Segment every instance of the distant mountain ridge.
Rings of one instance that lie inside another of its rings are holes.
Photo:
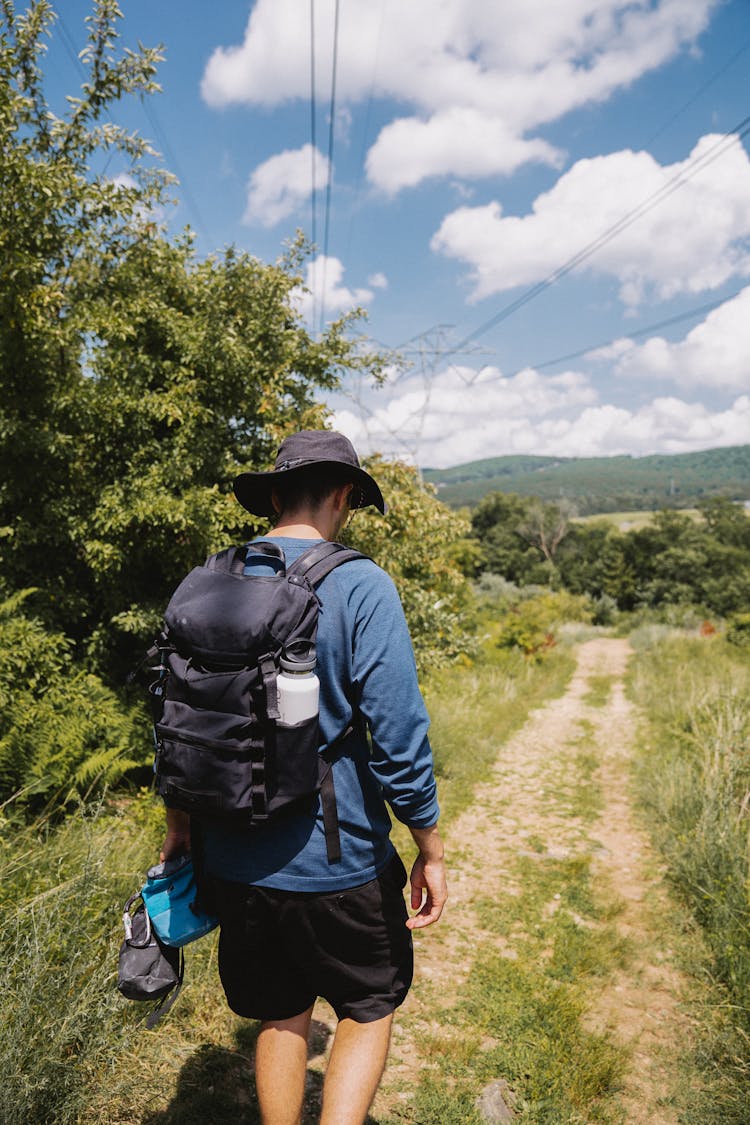
[[[582,515],[611,511],[693,507],[701,500],[714,495],[726,495],[736,500],[750,500],[750,444],[683,454],[658,454],[639,457],[621,456],[586,458],[567,458],[525,455],[502,456],[474,461],[441,470],[424,469],[423,478],[437,487],[440,498],[453,507],[474,506],[489,492],[496,491],[538,496],[549,501],[563,498],[575,504]]]

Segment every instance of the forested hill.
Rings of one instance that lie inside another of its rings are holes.
[[[750,500],[750,444],[686,454],[584,458],[561,458],[524,455],[498,457],[471,462],[442,470],[424,469],[424,479],[437,486],[441,500],[452,506],[475,505],[489,492],[496,491],[538,496],[546,500],[568,499],[576,505],[581,514],[622,510],[694,507],[701,499],[715,495],[725,495],[737,500]]]

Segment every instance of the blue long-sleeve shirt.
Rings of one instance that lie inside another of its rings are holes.
[[[386,801],[397,818],[413,828],[427,827],[437,822],[439,813],[428,733],[429,719],[419,690],[412,647],[400,600],[391,579],[368,558],[337,566],[316,588],[321,603],[317,639],[317,674],[320,681],[320,714],[321,750],[334,743],[359,714],[370,730],[370,745],[360,721],[343,745],[343,753],[332,765],[343,857],[338,864],[328,863],[320,806],[254,831],[209,820],[202,825],[207,869],[224,879],[296,891],[332,891],[366,882],[380,872],[394,853],[389,837],[391,824]],[[272,541],[282,547],[288,565],[314,544],[316,540],[276,537]],[[250,556],[245,573],[267,573],[270,560]]]

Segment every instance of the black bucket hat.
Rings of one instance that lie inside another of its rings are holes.
[[[246,472],[239,475],[234,483],[234,494],[244,508],[256,515],[271,517],[275,514],[271,496],[273,488],[282,476],[286,479],[302,475],[314,466],[344,466],[347,471],[341,477],[355,485],[350,502],[351,508],[361,508],[372,504],[384,515],[387,509],[380,488],[372,477],[360,467],[359,459],[350,441],[339,432],[324,430],[303,430],[289,436],[281,443],[273,470],[264,472]]]

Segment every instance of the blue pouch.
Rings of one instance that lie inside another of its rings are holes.
[[[165,945],[178,948],[198,939],[213,930],[218,924],[218,918],[203,912],[196,905],[197,890],[191,856],[182,856],[151,868],[147,873],[147,882],[140,892],[154,932]]]

